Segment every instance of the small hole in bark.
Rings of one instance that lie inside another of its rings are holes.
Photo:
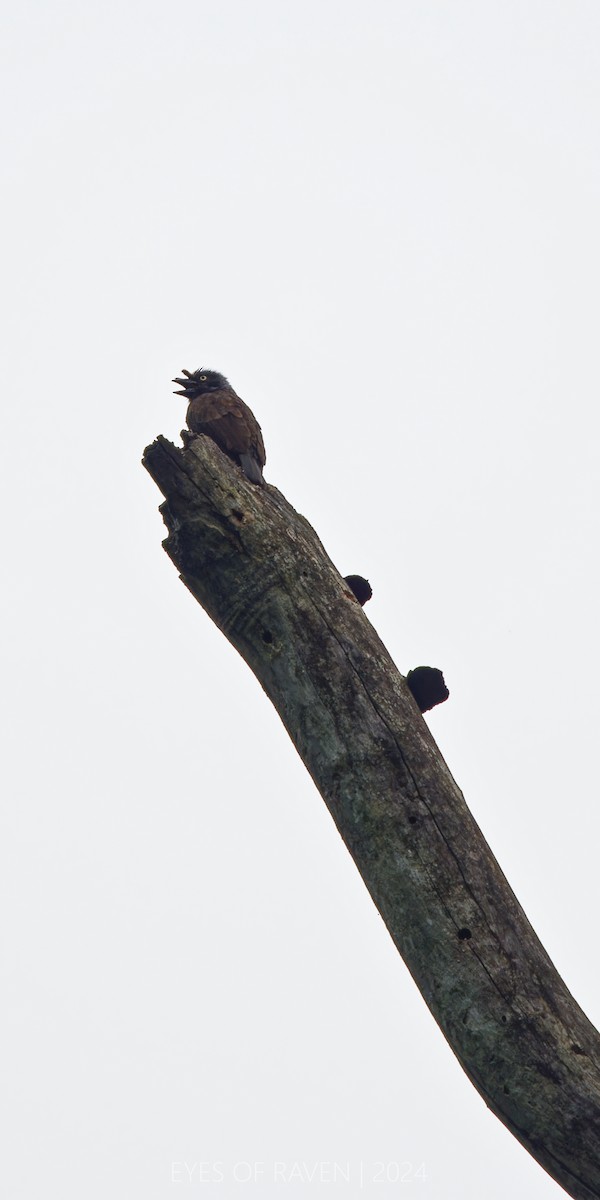
[[[471,939],[472,935],[471,931],[468,928],[464,927],[459,929],[457,935],[460,940],[466,940]]]
[[[417,822],[418,818],[414,816],[409,816],[409,823],[414,826]]]
[[[576,1044],[572,1044],[571,1049],[574,1054],[581,1055],[585,1055],[586,1053],[580,1046]]]
[[[263,641],[267,644],[271,644],[273,641],[273,636],[270,631],[264,629],[263,634]]]
[[[503,1024],[507,1022],[507,1018],[506,1015],[503,1015],[501,1019]]]
[[[233,509],[232,511],[232,515],[239,523],[243,523],[244,519],[244,514],[241,510]]]
[[[504,1094],[509,1095],[510,1095],[510,1090],[507,1085],[504,1085],[503,1090]]]

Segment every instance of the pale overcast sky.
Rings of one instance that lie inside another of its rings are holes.
[[[224,371],[263,425],[268,477],[312,523],[341,571],[367,574],[376,593],[367,613],[403,672],[422,662],[443,667],[452,698],[427,718],[443,754],[538,934],[588,1017],[599,1024],[597,732],[600,718],[599,547],[600,6],[581,0],[318,0],[176,0],[172,4],[23,0],[5,11],[1,77],[5,399],[3,632],[5,825],[2,841],[4,1091],[2,1191],[10,1200],[211,1197],[407,1196],[424,1200],[549,1200],[563,1194],[488,1111],[458,1065],[397,953],[321,800],[256,680],[180,583],[161,546],[160,494],[139,463],[144,446],[160,432],[177,440],[186,409],[169,380],[183,367]]]

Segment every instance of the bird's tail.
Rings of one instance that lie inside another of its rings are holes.
[[[257,484],[264,485],[264,479],[261,468],[255,457],[249,453],[244,453],[239,456],[240,463],[245,474],[250,481]]]

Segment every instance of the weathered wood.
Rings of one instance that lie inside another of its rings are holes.
[[[357,601],[329,559],[313,529],[273,486],[255,487],[206,437],[197,437],[182,451],[161,437],[145,451],[144,464],[167,500],[160,508],[170,534],[164,544],[186,585],[250,666],[273,703],[320,792],[403,959],[462,1066],[490,1108],[568,1194],[581,1200],[600,1197],[600,1036],[575,1002],[539,941],[469,811],[403,679]]]

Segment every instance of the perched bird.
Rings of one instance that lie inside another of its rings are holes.
[[[194,373],[183,369],[183,377],[172,380],[182,386],[175,394],[185,396],[189,401],[186,420],[189,428],[192,432],[206,435],[213,439],[222,450],[240,464],[247,478],[257,484],[264,484],[262,469],[266,460],[264,444],[260,427],[250,409],[235,392],[225,377],[218,372],[199,367]]]

